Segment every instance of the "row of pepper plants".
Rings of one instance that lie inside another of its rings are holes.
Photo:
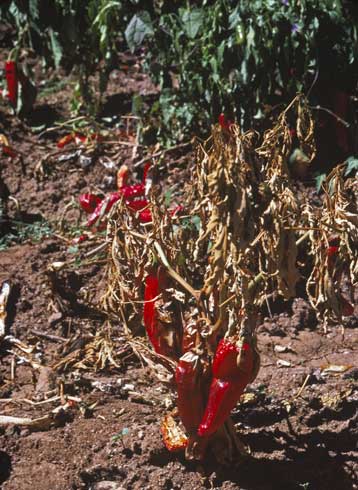
[[[18,63],[18,73],[26,72],[26,58],[32,53],[41,56],[46,66],[62,67],[68,72],[74,69],[78,78],[77,89],[86,101],[86,111],[90,108],[95,92],[93,75],[98,74],[96,90],[104,92],[110,71],[118,65],[117,52],[126,48],[141,55],[144,67],[161,90],[159,98],[150,109],[151,126],[145,135],[165,142],[182,139],[193,133],[208,133],[210,122],[216,120],[220,112],[224,112],[246,129],[252,127],[272,116],[272,109],[278,106],[279,110],[299,92],[309,93],[311,105],[326,105],[344,120],[352,117],[349,113],[350,97],[355,94],[358,78],[358,33],[357,29],[358,7],[356,2],[337,0],[303,0],[299,2],[292,0],[223,0],[195,2],[178,1],[148,2],[141,0],[57,0],[50,2],[43,0],[8,0],[0,4],[0,19],[15,26],[17,32],[10,58]],[[347,152],[347,136],[342,136],[345,126],[338,122],[337,131],[338,144]]]

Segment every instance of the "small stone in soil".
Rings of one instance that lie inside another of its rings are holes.
[[[126,489],[117,482],[109,481],[101,481],[103,482],[98,482],[91,486],[92,489],[93,487],[93,490],[124,490]]]
[[[62,320],[63,316],[64,315],[60,312],[56,312],[52,314],[51,314],[49,318],[48,319],[48,325],[51,327],[53,327]]]

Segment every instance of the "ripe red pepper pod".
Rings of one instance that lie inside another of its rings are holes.
[[[7,96],[10,102],[15,109],[17,105],[18,89],[18,77],[17,66],[15,61],[6,61],[5,66],[5,75],[7,86]]]
[[[151,163],[150,162],[146,162],[144,166],[142,180],[142,184],[146,185],[146,181],[147,179],[148,173],[151,167]]]
[[[199,426],[198,432],[199,436],[208,436],[216,432],[229,416],[231,411],[235,406],[248,383],[252,381],[254,368],[254,352],[252,347],[246,342],[236,342],[230,339],[222,339],[217,348],[212,367],[212,372],[213,376],[209,392],[209,396],[204,415]]]
[[[189,434],[196,432],[199,426],[204,411],[204,407],[201,386],[201,367],[199,357],[200,356],[190,351],[184,354],[179,360],[175,374],[175,379],[177,387],[177,405],[180,418],[185,428]]]
[[[57,146],[58,148],[62,148],[64,147],[73,141],[74,141],[74,135],[75,134],[71,133],[64,136],[57,142]]]
[[[113,192],[99,202],[95,209],[89,218],[89,219],[87,223],[87,227],[91,227],[94,223],[95,224],[99,217],[104,215],[108,213],[113,206],[121,197],[120,193],[116,192]]]
[[[139,199],[141,200],[130,200],[126,201],[126,204],[131,210],[136,211],[141,211],[149,204],[148,200],[144,199]]]
[[[90,193],[86,193],[79,196],[79,203],[81,207],[85,212],[89,214],[94,212],[96,208],[102,201],[102,199],[98,196],[94,194]]]
[[[137,197],[144,196],[145,192],[145,187],[146,186],[141,183],[129,186],[124,186],[119,189],[119,194],[125,199],[132,199]]]
[[[161,344],[161,340],[159,332],[158,318],[155,299],[159,296],[162,288],[164,287],[165,279],[164,272],[160,271],[155,271],[146,277],[145,282],[144,298],[143,319],[148,337],[154,348],[155,352],[165,355],[165,349]]]
[[[161,316],[161,306],[164,302],[163,297],[165,297],[165,291],[168,286],[168,277],[165,269],[161,267],[157,268],[146,277],[145,282],[144,298],[143,319],[144,325],[149,339],[156,353],[178,360],[177,347],[177,328],[176,319],[170,320]]]
[[[221,113],[218,118],[218,122],[222,129],[227,130],[227,131],[230,130],[230,126],[234,123],[230,120],[227,120],[225,114],[223,113]]]
[[[352,305],[342,296],[341,299],[342,311],[342,315],[345,316],[349,316],[353,315],[354,311],[354,306]]]

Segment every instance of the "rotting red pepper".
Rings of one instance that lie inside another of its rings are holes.
[[[57,146],[58,148],[62,148],[73,142],[77,144],[78,145],[87,143],[90,140],[94,141],[95,140],[100,140],[100,135],[94,134],[93,134],[89,136],[88,137],[81,133],[77,132],[73,132],[64,136],[57,142]]]
[[[199,356],[189,351],[183,355],[180,359],[175,372],[175,377],[177,388],[177,405],[180,418],[185,428],[189,434],[195,433],[197,431],[204,412],[204,407],[201,383],[201,371],[200,367]]]
[[[5,66],[5,74],[7,85],[7,96],[10,102],[15,109],[17,105],[18,91],[18,77],[17,66],[15,61],[6,61]]]
[[[94,194],[90,193],[86,193],[79,196],[79,203],[81,207],[85,212],[89,214],[94,212],[96,208],[102,201],[102,199],[98,196]]]
[[[252,379],[254,367],[254,355],[252,347],[247,343],[243,343],[241,347],[238,344],[227,339],[224,339],[219,342],[213,363],[212,370],[213,376],[209,392],[209,396],[204,415],[199,426],[198,433],[201,437],[210,435],[217,431],[225,422],[229,416],[231,411],[235,406],[247,385]]]

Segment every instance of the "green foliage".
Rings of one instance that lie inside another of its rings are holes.
[[[175,140],[184,138],[191,130],[204,132],[211,122],[216,121],[220,112],[225,112],[230,118],[234,118],[245,128],[265,118],[271,107],[288,101],[299,91],[307,91],[318,73],[322,77],[344,88],[350,82],[353,86],[357,79],[358,67],[357,44],[357,25],[339,1],[326,1],[314,0],[297,2],[292,0],[240,0],[218,0],[214,2],[202,2],[200,7],[183,7],[161,15],[153,36],[146,40],[148,47],[146,68],[162,90],[158,105],[153,108],[153,114],[159,117],[158,130],[165,139],[169,132]]]
[[[346,176],[352,173],[356,173],[358,170],[358,158],[353,156],[350,156],[345,162],[347,166],[345,173]]]
[[[357,82],[358,66],[358,51],[357,4],[340,0],[266,0],[204,0],[200,2],[174,1],[165,0],[150,2],[143,0],[53,0],[10,0],[0,8],[1,16],[18,27],[18,45],[29,45],[42,55],[48,64],[68,68],[77,67],[79,79],[78,92],[88,101],[94,93],[87,79],[97,70],[99,74],[99,90],[104,90],[109,73],[113,67],[120,42],[125,41],[132,52],[142,45],[145,49],[145,68],[161,89],[160,99],[151,108],[151,117],[159,139],[166,142],[185,139],[193,132],[204,134],[222,111],[246,128],[265,119],[272,107],[287,102],[299,91],[308,91],[317,76],[344,89],[352,89]]]
[[[74,68],[77,72],[81,96],[87,104],[94,101],[94,89],[89,82],[89,77],[99,71],[99,88],[102,92],[105,88],[109,73],[113,67],[118,49],[118,43],[123,37],[123,31],[136,9],[136,1],[128,2],[101,0],[56,0],[50,2],[46,0],[12,0],[4,3],[0,6],[0,21],[5,20],[17,28],[18,35],[16,44],[10,56],[16,59],[21,47],[30,47],[43,59],[45,66],[62,67],[68,72]]]
[[[6,234],[0,238],[0,251],[6,249],[12,245],[19,244],[29,241],[33,243],[39,243],[42,239],[52,236],[52,230],[50,224],[46,221],[37,221],[33,223],[26,223],[22,221],[11,220],[12,232]]]

